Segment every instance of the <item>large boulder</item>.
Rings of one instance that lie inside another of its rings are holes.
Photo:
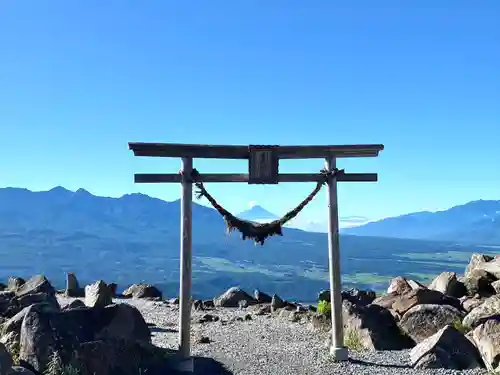
[[[112,304],[112,299],[111,292],[109,288],[105,282],[101,280],[97,280],[94,284],[88,285],[85,288],[85,305],[89,307],[104,307],[108,305]]]
[[[35,275],[19,287],[16,291],[16,296],[21,297],[32,294],[44,293],[48,295],[54,295],[56,294],[55,290],[49,281],[45,276],[41,275]]]
[[[374,301],[376,297],[376,293],[373,291],[366,291],[355,288],[351,288],[349,289],[345,289],[341,291],[341,296],[342,300],[346,300],[352,303],[364,305],[368,305]],[[331,302],[330,290],[322,290],[318,296],[318,300],[321,301]]]
[[[468,295],[471,296],[479,295],[482,296],[490,296],[496,293],[494,289],[491,284],[496,280],[492,275],[485,271],[480,269],[472,269],[463,279],[463,283]]]
[[[129,287],[122,293],[124,297],[134,298],[138,299],[142,298],[147,299],[162,299],[162,293],[159,289],[154,286],[149,284],[140,283],[138,284],[134,284]]]
[[[8,375],[10,372],[13,362],[12,356],[10,354],[2,343],[0,343],[0,375]]]
[[[407,279],[401,276],[397,276],[391,280],[390,284],[387,290],[387,294],[396,294],[400,295],[411,291],[413,289],[412,288],[408,282]]]
[[[279,309],[284,308],[287,306],[287,302],[280,298],[277,294],[273,294],[270,306],[271,312],[273,312]]]
[[[214,299],[214,305],[217,307],[240,307],[240,301],[245,301],[248,306],[252,305],[257,304],[256,300],[238,287],[232,287],[222,294]]]
[[[174,374],[179,373],[174,370],[175,361],[173,351],[166,349],[157,347],[146,343],[114,339],[116,340],[99,340],[80,344],[74,351],[74,357],[72,360],[73,367],[79,369],[79,375],[112,375],[116,374],[125,375],[150,374]]]
[[[493,282],[491,285],[496,294],[500,295],[500,280],[496,280],[498,281]]]
[[[412,290],[401,295],[394,293],[374,299],[373,305],[374,304],[393,310],[397,314],[401,316],[414,306],[424,304],[449,304],[456,307],[456,305],[460,306],[460,302],[457,298],[456,301],[450,297],[444,296],[441,292],[424,288],[421,288]]]
[[[360,342],[364,349],[372,351],[381,350],[397,350],[412,347],[414,343],[408,337],[401,333],[394,318],[388,310],[377,305],[367,305],[355,304],[348,301],[343,301],[343,314],[344,328],[346,331],[355,332],[359,338]]]
[[[480,263],[477,265],[477,269],[485,271],[494,276],[496,280],[500,279],[500,257],[497,257],[489,261]]]
[[[435,290],[447,295],[454,297],[459,298],[467,294],[467,290],[462,282],[458,281],[457,276],[455,272],[443,272],[434,279],[428,287],[428,289]]]
[[[8,281],[7,290],[15,292],[26,282],[23,278],[19,277],[9,277]]]
[[[414,306],[403,315],[399,323],[404,332],[416,342],[418,343],[435,334],[446,326],[451,325],[455,322],[461,322],[463,315],[459,310],[451,306],[446,305],[424,304]]]
[[[478,351],[474,345],[461,333],[449,325],[444,327],[434,334],[421,342],[412,349],[410,353],[410,358],[412,366],[416,368],[446,368],[460,370],[472,369],[482,367],[482,362]]]
[[[40,292],[41,293],[27,294],[13,297],[10,301],[9,305],[7,309],[3,315],[8,318],[12,317],[21,311],[25,308],[30,306],[34,304],[43,304],[50,305],[54,309],[59,310],[60,308],[57,298],[54,294],[50,293]]]
[[[464,277],[469,277],[470,273],[479,268],[478,266],[482,264],[490,261],[494,259],[492,256],[482,254],[474,253],[472,255],[468,265],[464,273]]]
[[[272,297],[265,293],[257,289],[255,289],[254,294],[254,298],[259,304],[266,303],[271,303],[272,299]]]
[[[44,371],[54,351],[59,351],[62,361],[66,363],[71,360],[73,353],[81,344],[97,340],[126,340],[150,343],[151,338],[149,328],[139,312],[134,307],[124,304],[118,304],[105,307],[83,308],[57,312],[44,310],[37,305],[32,306],[22,321],[20,335],[20,358],[38,371]]]
[[[500,316],[496,319],[489,319],[477,327],[472,332],[472,338],[486,366],[489,371],[500,371]]]
[[[85,295],[85,289],[81,288],[75,274],[70,272],[69,271],[66,275],[67,281],[66,279],[66,284],[65,295],[68,297],[84,297]]]
[[[463,320],[463,325],[470,328],[475,328],[486,321],[489,317],[500,315],[500,295],[496,295],[489,298],[485,299],[483,303],[477,307],[467,314]]]

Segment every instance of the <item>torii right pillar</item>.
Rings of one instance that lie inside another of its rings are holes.
[[[331,333],[332,337],[330,350],[330,354],[338,361],[344,361],[348,360],[348,351],[344,344],[343,321],[341,287],[340,253],[339,238],[338,198],[337,200],[337,177],[333,172],[328,179],[328,192],[327,196],[328,202],[328,230],[329,264],[330,294],[332,327]],[[336,159],[331,157],[326,159],[325,168],[328,172],[336,170]]]

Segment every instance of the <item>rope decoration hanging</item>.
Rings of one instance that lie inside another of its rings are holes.
[[[314,198],[319,192],[323,185],[327,183],[330,176],[335,176],[345,171],[336,169],[329,171],[322,169],[320,172],[324,178],[318,182],[316,186],[310,194],[296,207],[292,210],[286,213],[282,218],[266,223],[257,223],[252,221],[240,219],[225,209],[209,194],[204,185],[199,179],[200,175],[196,169],[192,169],[191,178],[198,190],[196,194],[197,199],[204,197],[209,201],[213,208],[219,212],[225,221],[228,233],[238,230],[242,236],[242,240],[251,239],[257,244],[263,245],[266,239],[274,235],[283,235],[282,228],[286,223],[297,216]]]

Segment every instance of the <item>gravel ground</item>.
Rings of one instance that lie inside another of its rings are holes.
[[[336,363],[328,357],[328,351],[324,344],[327,335],[313,331],[309,324],[289,322],[285,319],[268,315],[260,316],[252,315],[252,320],[228,322],[235,316],[245,316],[248,312],[244,310],[226,308],[213,310],[207,313],[218,316],[229,323],[213,322],[197,323],[197,319],[207,312],[193,312],[193,321],[191,325],[192,355],[202,358],[195,360],[195,374],[211,375],[222,374],[249,375],[284,375],[295,374],[299,375],[332,374],[354,375],[427,374],[460,374],[467,375],[486,374],[486,370],[476,370],[458,371],[438,369],[434,370],[416,370],[409,367],[409,351],[387,351],[359,353],[351,352],[349,361]],[[159,302],[140,300],[115,300],[119,303],[127,303],[139,308],[147,323],[154,324],[152,328],[154,344],[166,348],[176,349],[178,344],[178,307]],[[203,364],[203,358],[211,358],[223,365],[225,370],[209,368]],[[196,343],[200,335],[210,338],[210,343]]]

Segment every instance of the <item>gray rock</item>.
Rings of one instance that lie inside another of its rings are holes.
[[[477,307],[481,305],[485,301],[484,299],[467,297],[462,302],[462,309],[468,313]]]
[[[500,280],[496,280],[498,281],[493,282],[491,285],[494,290],[496,294],[500,295]]]
[[[249,295],[238,287],[232,287],[224,293],[218,297],[214,298],[214,305],[217,307],[239,307],[239,302],[243,300],[246,301],[248,305],[253,305],[257,303],[254,298]]]
[[[443,272],[434,279],[428,287],[428,289],[435,290],[447,295],[459,298],[465,295],[467,291],[463,283],[457,280],[457,276],[455,272]]]
[[[494,288],[490,285],[496,280],[492,275],[485,271],[480,269],[474,269],[466,275],[463,280],[463,283],[469,296],[473,296],[477,294],[481,296],[490,296],[495,294]]]
[[[387,290],[387,294],[392,294],[394,293],[399,295],[402,294],[406,293],[412,290],[412,288],[409,284],[406,278],[402,277],[403,276],[399,276],[397,277],[392,279],[389,286]]]
[[[374,304],[390,309],[401,316],[414,306],[422,304],[453,304],[455,303],[445,296],[440,292],[433,290],[420,288],[400,295],[395,293],[377,298],[373,303]],[[460,302],[457,298],[456,303],[460,307]]]
[[[478,263],[477,268],[484,271],[485,271],[494,276],[496,280],[500,279],[500,257],[497,257],[492,260],[487,262]]]
[[[67,281],[66,279],[66,284],[65,295],[68,297],[84,297],[85,293],[84,289],[80,287],[79,283],[74,273],[68,272],[66,275]]]
[[[159,289],[154,286],[149,284],[140,283],[138,284],[133,284],[123,292],[123,296],[127,297],[138,298],[136,299],[143,298],[147,298],[162,299],[162,293]]]
[[[486,321],[489,317],[500,315],[500,295],[496,295],[489,298],[485,299],[483,303],[479,306],[475,308],[470,312],[466,315],[462,322],[464,326],[471,328],[475,328]]]
[[[472,271],[478,269],[478,265],[482,264],[483,263],[488,262],[494,259],[494,258],[488,255],[479,254],[477,253],[472,254],[472,255],[468,265],[464,273],[464,277],[468,277]]]
[[[19,287],[16,292],[16,296],[20,297],[32,294],[44,293],[48,295],[54,295],[56,294],[55,290],[49,281],[45,276],[41,275],[35,275]]]
[[[9,291],[13,291],[16,292],[25,282],[26,281],[22,278],[18,277],[9,277],[8,282],[7,288]]]
[[[482,367],[482,365],[479,353],[475,346],[461,333],[450,326],[446,326],[433,335],[421,342],[412,349],[410,353],[410,358],[412,366],[420,368],[431,368],[442,367],[462,370]],[[429,358],[429,354],[433,355]]]
[[[273,294],[271,304],[271,312],[273,312],[279,309],[283,308],[287,306],[287,303],[283,300],[276,294]]]
[[[461,322],[463,315],[462,313],[453,307],[446,305],[425,304],[423,305],[416,305],[406,312],[402,317],[399,324],[403,331],[417,343],[421,342],[434,335],[448,325],[451,325],[455,322]]]
[[[104,307],[108,305],[112,304],[112,300],[111,293],[106,283],[102,280],[98,280],[93,284],[85,286],[85,305],[89,307]]]
[[[10,371],[13,364],[13,362],[12,358],[10,354],[7,350],[4,345],[0,343],[0,375],[8,375]]]
[[[398,327],[394,318],[388,310],[377,305],[360,305],[354,304],[348,301],[343,301],[343,320],[345,329],[357,332],[364,348],[370,351],[385,350],[397,350],[412,347],[414,343],[407,336],[403,335]]]
[[[259,304],[264,303],[271,303],[272,299],[272,297],[265,293],[257,289],[254,292],[254,298]]]
[[[480,325],[472,331],[472,337],[486,366],[489,371],[500,371],[500,317],[497,319],[491,319]]]
[[[67,310],[86,307],[85,303],[81,300],[79,299],[75,299],[61,308],[61,310],[65,311]]]

